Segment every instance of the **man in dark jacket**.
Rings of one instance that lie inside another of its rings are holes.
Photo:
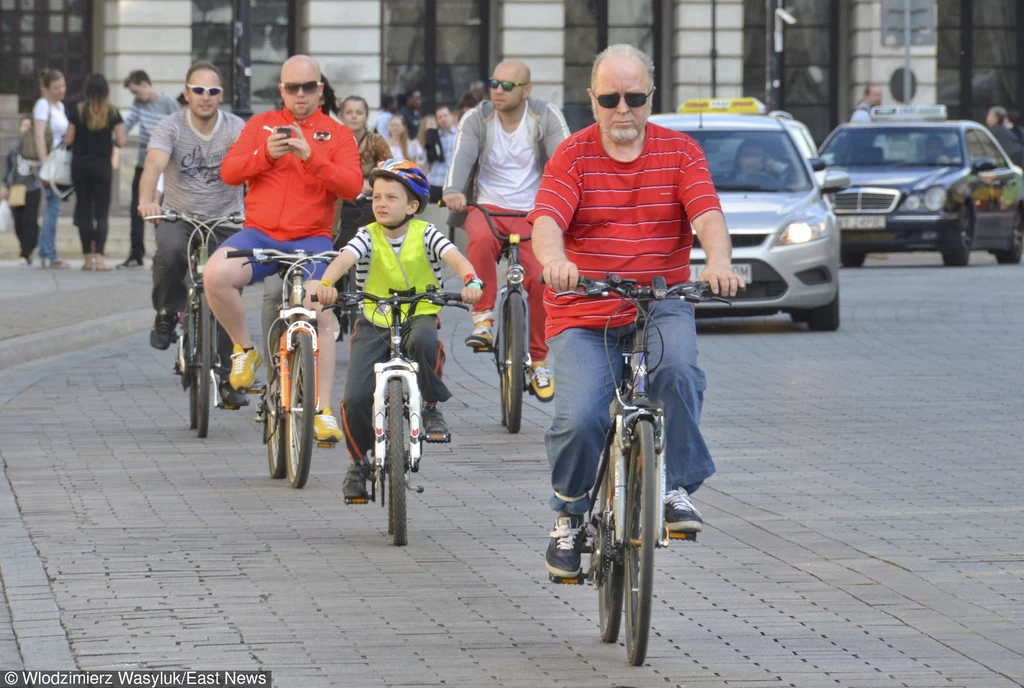
[[[1012,162],[1020,166],[1022,157],[1022,144],[1006,125],[1008,118],[1007,110],[1001,106],[994,106],[988,110],[985,123],[989,130]]]

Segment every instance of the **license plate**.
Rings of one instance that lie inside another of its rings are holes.
[[[745,263],[737,263],[732,265],[732,272],[739,276],[748,284],[752,282],[752,265]],[[705,266],[702,264],[691,264],[691,281],[700,281],[703,270]]]
[[[840,229],[866,230],[883,229],[886,227],[886,215],[855,215],[853,216],[841,216],[837,217],[838,225]]]

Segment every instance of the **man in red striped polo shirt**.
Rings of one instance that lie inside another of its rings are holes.
[[[546,283],[555,291],[574,289],[579,275],[602,278],[609,272],[647,284],[656,276],[664,276],[669,285],[690,280],[689,256],[695,232],[708,257],[702,276],[714,293],[733,297],[744,282],[731,271],[731,241],[702,149],[690,137],[647,122],[654,85],[653,62],[634,46],[612,45],[595,58],[590,94],[596,124],[566,139],[548,162],[529,220],[534,225],[533,244]],[[580,534],[610,418],[607,411],[621,372],[620,335],[634,324],[635,310],[614,299],[556,298],[550,289],[545,293],[548,344],[562,389],[556,400],[553,422],[545,437],[552,473],[551,508],[559,513],[545,557],[550,574],[570,578],[581,574]],[[658,363],[651,376],[650,394],[666,405],[666,522],[673,531],[700,531],[704,522],[689,497],[716,470],[698,427],[706,378],[698,365],[693,305],[679,299],[653,302],[650,313],[657,326],[650,339],[650,361]]]

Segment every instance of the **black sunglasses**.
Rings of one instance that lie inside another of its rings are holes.
[[[310,81],[299,84],[300,83],[283,83],[282,85],[285,92],[290,95],[296,95],[300,89],[306,94],[309,95],[317,93],[322,82],[318,81]]]
[[[207,93],[211,96],[215,97],[223,92],[223,88],[219,87],[208,87],[190,84],[186,84],[186,87],[193,93],[201,96]]]
[[[498,90],[499,86],[506,92],[512,91],[516,87],[528,85],[528,82],[523,82],[501,81],[491,78],[488,83],[490,89]]]
[[[621,94],[616,93],[610,94],[597,95],[596,100],[601,107],[608,109],[614,109],[618,107],[621,98],[624,98],[627,106],[631,108],[635,108],[643,106],[655,89],[652,88],[652,91],[648,93],[636,92]]]

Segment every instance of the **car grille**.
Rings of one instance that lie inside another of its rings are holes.
[[[894,210],[899,200],[900,192],[893,190],[874,189],[870,190],[847,190],[835,194],[835,213],[888,213]]]
[[[742,248],[755,247],[761,245],[765,240],[768,234],[730,234],[733,249],[734,248]],[[700,249],[701,247],[698,237],[694,233],[693,238],[693,249]]]

